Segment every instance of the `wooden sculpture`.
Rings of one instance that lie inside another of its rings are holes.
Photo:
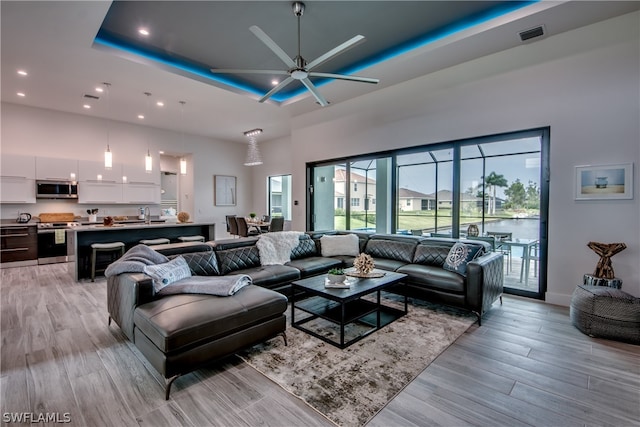
[[[600,256],[600,259],[593,274],[596,278],[610,279],[614,279],[615,276],[611,261],[611,257],[625,249],[626,245],[623,243],[612,243],[608,244],[595,242],[589,242],[587,246]]]

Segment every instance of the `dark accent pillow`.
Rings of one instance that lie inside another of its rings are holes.
[[[467,264],[474,259],[482,254],[482,247],[478,245],[470,245],[459,242],[457,242],[450,249],[444,264],[443,267],[446,270],[451,271],[466,277]]]
[[[215,276],[220,275],[216,256],[214,251],[209,252],[186,253],[182,255],[190,268],[192,275],[203,276]]]

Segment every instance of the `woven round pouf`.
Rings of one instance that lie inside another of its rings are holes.
[[[593,337],[599,337],[640,344],[640,299],[618,289],[599,286],[578,285],[574,291],[570,306],[570,317],[573,325],[582,332]]]

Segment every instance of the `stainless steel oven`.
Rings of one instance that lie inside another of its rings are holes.
[[[69,248],[69,237],[67,231],[77,223],[41,223],[37,225],[38,255],[38,264],[48,264],[66,262],[70,261]]]

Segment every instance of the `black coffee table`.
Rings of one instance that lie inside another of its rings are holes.
[[[325,287],[326,275],[321,275],[295,281],[291,283],[293,295],[299,294],[303,295],[302,299],[293,299],[291,306],[291,322],[292,326],[326,342],[343,349],[351,345],[399,318],[407,314],[407,297],[404,295],[404,310],[382,304],[381,299],[381,292],[402,281],[408,275],[389,271],[373,270],[378,273],[384,273],[383,277],[371,278],[348,278],[353,282],[348,289],[334,289]],[[339,342],[303,325],[319,318],[339,326]],[[360,330],[354,337],[345,342],[345,327],[352,323],[357,323]],[[310,315],[300,320],[295,319],[295,309]],[[376,293],[375,298],[362,298]]]

